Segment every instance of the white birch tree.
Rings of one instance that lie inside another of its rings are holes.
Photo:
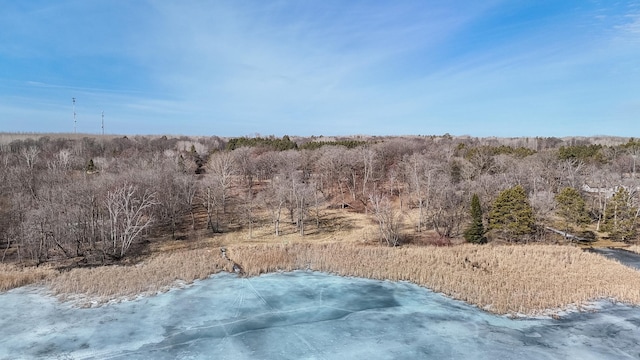
[[[139,237],[143,230],[147,229],[153,222],[153,218],[150,212],[151,208],[157,204],[155,194],[146,190],[139,192],[138,187],[131,184],[124,184],[107,193],[105,201],[105,205],[107,209],[109,218],[109,245],[110,255],[116,258],[123,258],[135,240]]]

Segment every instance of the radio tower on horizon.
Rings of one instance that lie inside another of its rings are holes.
[[[75,97],[72,97],[73,110],[74,128],[74,134],[77,133],[77,122],[75,108],[75,104],[76,100]]]
[[[104,111],[102,111],[101,117],[102,119],[101,124],[102,132],[103,137],[104,135]]]

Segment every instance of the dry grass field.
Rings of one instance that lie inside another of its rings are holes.
[[[290,223],[283,218],[280,225],[280,235],[276,237],[273,223],[255,223],[251,232],[247,229],[238,229],[213,235],[207,231],[194,234],[187,234],[190,240],[178,240],[167,238],[151,242],[149,253],[161,253],[179,250],[188,250],[245,244],[256,244],[269,243],[288,244],[300,242],[308,243],[333,242],[340,240],[340,242],[367,243],[373,244],[378,242],[378,229],[370,217],[361,213],[338,209],[323,209],[320,218],[320,227],[316,226],[315,219],[310,219],[303,237],[299,232],[295,224]],[[205,214],[200,214],[201,219],[203,223]],[[410,223],[404,226],[410,227]]]
[[[0,264],[0,291],[5,291],[14,288],[40,282],[55,277],[58,273],[58,271],[50,267],[22,267],[6,264]]]

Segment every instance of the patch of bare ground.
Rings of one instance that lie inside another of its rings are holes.
[[[614,248],[627,249],[628,251],[629,244],[624,242],[619,241],[615,241],[605,238],[598,238],[597,240],[589,243],[581,244],[577,245],[583,248]]]
[[[223,234],[220,236],[222,244],[229,245],[240,243],[292,243],[301,242],[310,243],[333,241],[351,242],[364,243],[377,241],[377,229],[371,219],[364,214],[339,210],[325,213],[316,226],[315,219],[311,219],[305,227],[303,236],[294,222],[281,222],[280,227],[280,234],[276,237],[273,224],[269,223],[257,225],[250,232],[246,228],[240,232]]]
[[[378,231],[377,226],[368,215],[345,209],[323,209],[317,221],[314,217],[309,217],[305,223],[304,236],[295,223],[282,218],[279,229],[279,235],[275,236],[275,228],[273,223],[264,221],[254,223],[250,229],[246,225],[242,227],[235,222],[231,225],[235,230],[222,232],[213,234],[209,231],[202,231],[186,234],[186,239],[172,239],[167,237],[152,241],[150,245],[150,253],[154,254],[179,250],[187,250],[235,245],[240,244],[275,243],[285,244],[301,242],[310,243],[339,241],[344,242],[367,243],[373,244],[378,242]]]

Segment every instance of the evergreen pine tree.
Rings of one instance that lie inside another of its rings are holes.
[[[621,186],[618,190],[608,202],[604,215],[604,220],[602,230],[609,232],[609,236],[614,240],[626,241],[632,238],[636,235],[635,222],[635,214],[638,210],[631,205],[631,197],[628,191]]]
[[[518,237],[534,233],[534,221],[533,210],[529,202],[525,191],[522,186],[518,185],[512,188],[508,189],[501,192],[494,202],[489,217],[489,230],[495,230],[510,241]]]
[[[88,163],[87,162],[86,172],[88,173],[92,173],[96,172],[97,169],[96,168],[93,159],[90,159]]]
[[[589,221],[588,213],[586,207],[585,201],[577,190],[571,187],[566,187],[559,192],[555,197],[555,199],[558,205],[558,214],[565,219],[565,226],[567,231],[571,230],[570,225],[582,226]]]
[[[480,244],[488,242],[485,236],[485,231],[483,223],[483,216],[480,201],[478,195],[474,194],[471,200],[471,207],[470,211],[472,219],[470,226],[466,229],[464,233],[464,237],[467,242]]]

